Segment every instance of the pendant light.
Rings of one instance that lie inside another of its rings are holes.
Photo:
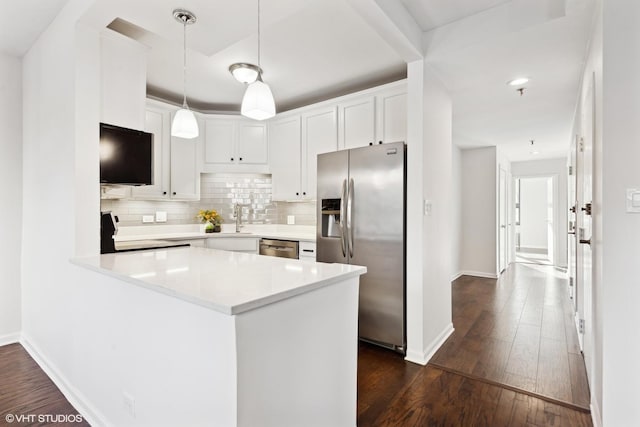
[[[174,18],[183,25],[183,104],[182,108],[177,111],[174,116],[171,129],[171,135],[177,137],[188,139],[196,138],[199,134],[198,124],[194,114],[188,107],[186,99],[186,28],[187,24],[192,24],[196,22],[196,18],[194,14],[186,10],[180,9],[175,9],[173,13]]]
[[[262,79],[262,70],[260,66],[260,0],[258,0],[258,56],[257,75],[255,81],[249,84],[246,90],[242,101],[241,112],[243,116],[257,120],[264,120],[275,116],[275,102],[270,88]],[[230,71],[232,71],[230,66]]]

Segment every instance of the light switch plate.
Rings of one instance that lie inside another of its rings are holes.
[[[163,211],[157,211],[155,214],[155,221],[158,222],[166,222],[167,220],[167,212]]]
[[[626,208],[627,213],[640,213],[640,189],[627,189],[626,205],[627,209]]]
[[[143,215],[142,218],[142,222],[145,223],[153,223],[154,221],[154,216],[152,215]]]
[[[432,202],[429,200],[424,200],[424,215],[427,216],[431,216],[432,210]]]
[[[295,216],[293,215],[288,215],[287,218],[287,224],[290,225],[294,225],[295,223]]]

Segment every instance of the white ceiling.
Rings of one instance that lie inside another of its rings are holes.
[[[454,109],[454,142],[464,148],[498,145],[509,158],[517,160],[564,156],[571,137],[571,127],[590,29],[594,0],[400,0],[424,34],[427,61],[451,92]],[[407,65],[381,36],[349,4],[351,0],[262,0],[262,65],[265,81],[271,85],[279,112],[404,77]],[[182,26],[173,19],[172,10],[177,7],[189,9],[197,15],[199,22],[187,28],[188,50],[188,98],[191,106],[202,111],[237,111],[245,88],[227,73],[231,62],[257,62],[256,0],[95,0],[82,21],[101,30],[117,17],[134,25],[120,30],[150,47],[148,62],[148,93],[178,103],[182,100]],[[23,0],[19,3],[0,0],[7,10],[17,11],[17,16],[29,16],[28,22],[7,19],[0,30],[0,50],[19,56],[24,53],[63,5],[66,0]],[[506,82],[520,74],[532,78],[521,98]],[[531,138],[541,153],[537,156],[529,155]]]
[[[509,2],[511,0],[401,0],[404,6],[414,18],[422,31],[428,31],[446,25],[502,4]]]
[[[5,17],[1,26],[0,24],[0,52],[21,58],[35,41],[41,33],[50,23],[68,0],[0,0],[0,10],[4,10]]]
[[[406,65],[395,51],[343,0],[262,0],[261,66],[264,71],[263,78],[272,88],[279,112],[348,92],[403,78],[406,74]],[[202,111],[239,111],[244,89],[243,85],[235,81],[228,71],[228,67],[235,62],[257,63],[257,0],[216,1],[206,0],[182,0],[179,7],[192,11],[197,17],[197,22],[187,27],[188,62],[187,91],[189,106]],[[117,30],[149,46],[147,78],[149,94],[181,103],[182,93],[182,27],[171,15],[177,4],[174,0],[97,0],[84,19],[93,25],[106,25],[116,16],[140,28]]]

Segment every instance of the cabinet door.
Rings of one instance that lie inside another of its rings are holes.
[[[375,97],[367,97],[339,105],[339,147],[346,149],[355,148],[369,145],[373,143],[375,139]]]
[[[204,164],[233,164],[235,160],[234,146],[236,138],[236,120],[214,119],[207,119],[205,125],[204,162]]]
[[[226,237],[218,238],[212,237],[214,238],[207,238],[206,247],[212,249],[218,249],[237,252],[258,253],[258,239],[254,238],[240,238]]]
[[[376,139],[385,143],[404,141],[406,142],[407,128],[407,99],[406,92],[399,92],[394,92],[384,93],[377,96],[377,120]]]
[[[168,137],[170,130],[170,113],[155,109],[147,109],[146,114],[145,127],[145,131],[153,134],[153,184],[151,185],[132,187],[131,194],[132,198],[149,199],[162,199],[169,198],[169,172],[170,165]]]
[[[323,153],[336,151],[338,147],[337,140],[337,107],[330,107],[302,114],[302,198],[307,199],[315,199],[316,195],[317,175],[317,155]]]
[[[268,151],[266,133],[266,125],[262,123],[239,123],[237,133],[237,160],[239,164],[267,164],[268,160]]]
[[[300,193],[301,153],[301,136],[300,115],[287,118],[269,123],[269,150],[270,165],[272,177],[272,200],[292,200],[298,198]]]
[[[200,175],[197,166],[197,145],[198,139],[186,139],[171,137],[171,198],[186,200],[199,200],[200,196]]]

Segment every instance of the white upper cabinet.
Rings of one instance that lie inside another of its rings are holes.
[[[146,111],[146,117],[144,130],[153,134],[153,185],[133,187],[131,191],[131,196],[136,199],[145,200],[198,200],[200,196],[199,143],[201,137],[190,139],[175,138],[170,135],[170,131],[172,116],[177,109],[161,102],[149,100]],[[202,135],[202,124],[199,119],[200,132]]]
[[[339,111],[339,147],[342,149],[356,148],[373,144],[375,140],[375,100],[374,95],[349,101],[340,103],[338,107]]]
[[[203,154],[203,172],[266,172],[268,167],[268,153],[267,130],[266,124],[247,120],[237,117],[217,117],[205,116],[205,122]]]
[[[232,164],[234,161],[234,155],[237,126],[236,120],[220,119],[205,119],[205,130],[204,161],[205,165],[226,164]]]
[[[241,164],[267,164],[268,160],[268,150],[266,124],[253,122],[247,123],[239,122],[238,127],[237,152],[238,162]]]
[[[144,130],[145,126],[147,47],[112,30],[106,29],[101,33],[100,46],[101,70],[101,122],[138,130]]]
[[[269,123],[269,136],[270,164],[272,176],[272,200],[293,200],[299,198],[301,182],[301,120],[299,115],[295,115],[284,119],[280,119]]]
[[[338,144],[337,107],[334,106],[317,109],[301,114],[302,124],[302,170],[301,192],[298,196],[302,199],[315,199],[316,195],[317,175],[317,155],[324,153],[335,151],[338,149]]]
[[[200,175],[198,171],[198,142],[197,138],[191,139],[186,139],[175,137],[171,137],[171,166],[170,179],[171,183],[170,187],[172,199],[189,200],[200,200]]]
[[[131,192],[132,197],[143,199],[163,199],[168,198],[169,184],[170,177],[168,172],[170,167],[169,135],[170,129],[170,112],[160,108],[148,107],[146,112],[145,131],[153,134],[153,184],[151,185],[132,187]]]
[[[403,141],[406,142],[407,128],[407,96],[405,86],[397,89],[382,92],[376,96],[376,108],[377,112],[376,123],[376,138],[377,142],[387,143]]]
[[[367,95],[354,98],[347,97],[338,103],[339,115],[339,149],[350,149],[375,144],[406,141],[407,115],[407,108],[406,87],[402,85],[396,85]]]

